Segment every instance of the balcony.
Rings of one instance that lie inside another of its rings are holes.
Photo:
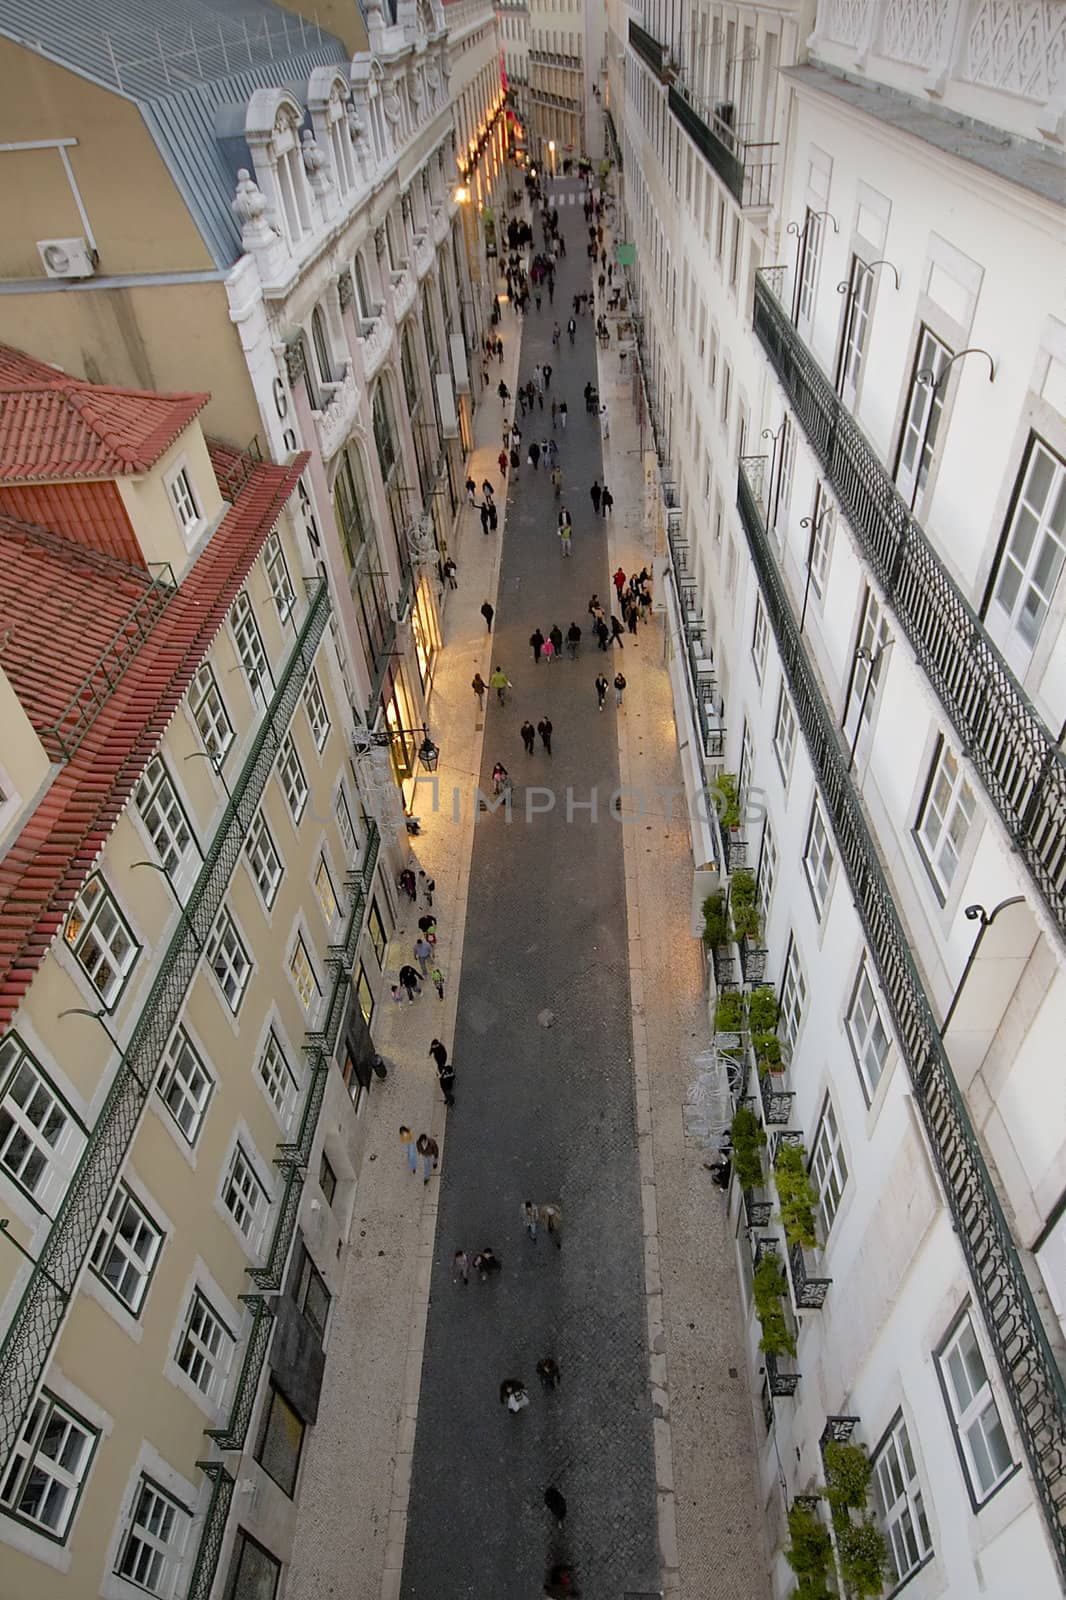
[[[789,1247],[788,1260],[795,1304],[798,1310],[823,1309],[832,1278],[809,1275],[807,1271],[806,1254],[802,1245],[794,1244]]]
[[[583,70],[582,58],[569,55],[545,50],[530,48],[528,52],[528,59],[533,63],[579,72]]]
[[[777,144],[772,142],[751,142],[740,137],[721,114],[704,106],[698,97],[682,82],[670,86],[668,93],[669,108],[681,127],[739,204],[745,208],[767,208],[771,203]]]
[[[340,383],[322,385],[327,392],[325,408],[314,413],[315,426],[321,453],[324,460],[328,460],[348,438],[355,420],[357,407],[358,387],[350,362],[343,379]]]
[[[413,305],[416,293],[416,279],[409,265],[391,274],[391,300],[393,321],[398,327]]]
[[[224,1539],[235,1480],[218,1461],[202,1461],[197,1464],[212,1484],[210,1499],[201,1528],[199,1545],[188,1589],[185,1600],[209,1600],[212,1590]]]
[[[766,457],[742,459],[738,483],[738,507],[758,582],[822,800],[880,984],[957,1235],[968,1266],[990,1345],[995,1354],[1061,1570],[1066,1574],[1066,1528],[1059,1512],[1066,1499],[1066,1389],[965,1104],[957,1085],[858,794],[848,770],[848,756],[806,650],[767,532],[761,493]]]
[[[416,275],[419,280],[423,279],[432,269],[434,262],[435,254],[433,242],[428,234],[417,234],[414,240],[414,266]]]
[[[368,384],[377,373],[387,356],[390,344],[391,332],[388,324],[383,315],[379,314],[372,322],[363,322],[359,340],[364,378]]]
[[[260,1376],[274,1326],[275,1312],[272,1303],[259,1293],[240,1297],[250,1310],[253,1320],[245,1345],[241,1369],[225,1427],[206,1430],[207,1436],[213,1439],[222,1451],[241,1451],[244,1447],[254,1407]]]
[[[976,614],[945,569],[922,528],[906,506],[878,455],[798,334],[780,299],[785,268],[762,269],[755,278],[754,328],[804,432],[847,517],[858,544],[989,795],[1061,934],[1066,939],[1066,760]]]
[[[660,79],[663,79],[665,55],[664,48],[647,32],[630,18],[628,34],[630,47]]]
[[[757,1072],[764,1123],[772,1127],[787,1127],[791,1117],[794,1093],[778,1087],[778,1077],[768,1072]]]

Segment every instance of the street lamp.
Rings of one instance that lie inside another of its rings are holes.
[[[366,754],[373,748],[389,748],[395,738],[407,735],[415,737],[421,732],[422,740],[417,752],[418,758],[426,773],[436,772],[439,761],[439,747],[434,744],[424,724],[421,729],[399,728],[390,728],[372,731],[363,727],[356,727],[353,736],[354,753],[358,756]]]
[[[1026,897],[1018,895],[1007,898],[998,903],[990,913],[979,902],[965,907],[964,915],[968,921],[978,921],[980,925],[972,947],[939,1031],[940,1037],[944,1038],[987,930],[1002,911],[1014,905],[1024,903]]]
[[[895,640],[891,638],[873,651],[864,646],[857,649],[855,653],[855,661],[864,660],[867,664],[868,669],[854,737],[851,744],[847,772],[851,772],[869,697],[878,676],[878,671],[883,655],[894,646]]]
[[[470,199],[470,189],[466,186],[460,183],[455,189],[453,198],[457,204],[464,205],[468,203]]]

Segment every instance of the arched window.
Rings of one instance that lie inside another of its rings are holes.
[[[340,452],[333,492],[333,501],[336,520],[347,567],[351,573],[358,564],[361,553],[372,536],[371,505],[361,448],[349,443]]]
[[[362,252],[357,252],[353,260],[353,277],[356,294],[356,299],[360,318],[368,322],[373,320],[377,314],[377,309],[370,292],[367,274]]]
[[[333,382],[335,377],[325,322],[320,308],[316,307],[312,312],[311,321],[311,333],[315,359],[319,377],[323,384]]]
[[[421,394],[410,324],[404,324],[401,339],[401,364],[405,396],[409,412],[414,417],[421,402]]]
[[[379,381],[375,389],[372,405],[373,430],[382,477],[387,487],[400,458],[400,453],[391,398],[384,381]]]

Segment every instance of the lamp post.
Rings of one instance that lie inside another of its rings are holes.
[[[868,664],[868,672],[860,707],[856,730],[851,744],[847,772],[851,772],[868,700],[874,684],[880,662],[885,653],[893,647],[895,640],[891,639],[878,647],[873,653],[868,648],[860,646],[855,653],[855,660],[865,660]]]
[[[173,897],[181,918],[188,929],[199,951],[203,952],[203,944],[188,913],[187,909],[178,896],[177,889],[169,872],[163,865],[145,860],[141,860],[130,864],[134,868],[140,868],[145,867],[155,871],[164,877]]]
[[[787,225],[786,232],[797,238],[797,259],[792,311],[793,324],[797,321],[803,270],[808,246],[808,230],[812,220],[820,221],[828,217],[835,234],[839,234],[839,226],[836,219],[827,209],[815,211],[808,209],[802,226],[794,220]]]
[[[211,764],[214,771],[225,791],[228,799],[232,801],[232,795],[222,771],[222,759],[219,755],[205,751],[197,751],[185,756],[184,760],[197,759],[205,759]]]
[[[440,751],[428,734],[425,724],[420,729],[402,728],[390,728],[373,731],[365,728],[356,727],[353,737],[354,752],[357,757],[366,754],[373,748],[390,748],[394,739],[405,735],[415,737],[421,732],[422,740],[417,752],[418,758],[426,773],[434,773],[438,768]]]
[[[828,502],[816,515],[801,519],[800,527],[810,530],[806,562],[807,572],[799,626],[799,630],[802,635],[808,601],[812,575],[812,562],[816,540],[823,522],[832,510],[832,504]]]
[[[940,1038],[944,1038],[961,996],[987,930],[1002,911],[1016,904],[1024,903],[1026,897],[1017,895],[1005,899],[998,903],[989,914],[979,902],[965,907],[964,915],[968,921],[978,921],[980,926],[939,1031]]]

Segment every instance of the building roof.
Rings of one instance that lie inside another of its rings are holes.
[[[136,0],[92,0],[0,0],[0,35],[137,104],[218,268],[229,268],[241,255],[240,230],[231,208],[238,168],[253,166],[243,138],[243,113],[256,88],[284,85],[303,104],[308,77],[315,67],[350,62],[343,41],[271,0]]]
[[[69,377],[6,346],[0,346],[0,482],[15,483],[110,478],[149,471],[210,399],[208,394],[163,394],[92,384]]]
[[[288,466],[254,465],[230,510],[176,591],[161,594],[144,572],[44,530],[1,517],[0,661],[37,731],[46,734],[88,679],[97,692],[72,752],[0,862],[0,1030],[7,1027],[214,638],[309,458],[303,453]],[[120,677],[114,672],[114,645],[118,638],[126,641]],[[127,619],[136,608],[143,626],[130,630]],[[98,672],[104,656],[108,681]]]

